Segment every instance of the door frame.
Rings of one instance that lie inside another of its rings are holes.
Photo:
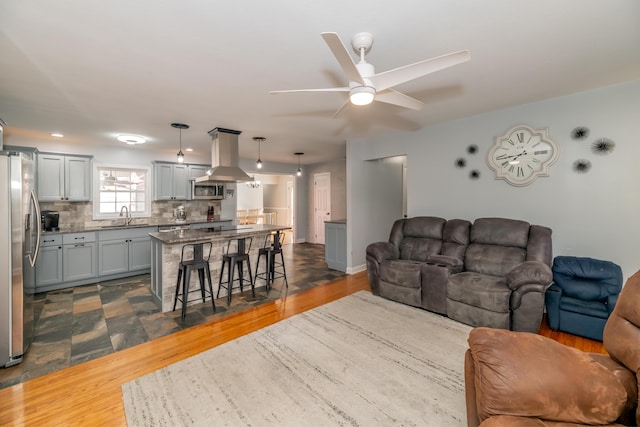
[[[320,235],[324,237],[324,228],[320,231],[317,227],[324,227],[324,220],[331,220],[331,172],[324,172],[322,173],[314,173],[313,178],[313,242],[317,244],[325,244],[325,238],[319,239]],[[328,214],[318,214],[318,201],[316,189],[318,180],[318,178],[327,179],[328,199],[327,197],[328,205],[328,209],[322,209],[328,211]],[[319,223],[318,217],[322,217],[321,226]]]

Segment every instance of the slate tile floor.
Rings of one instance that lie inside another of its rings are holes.
[[[233,295],[231,306],[227,306],[226,298],[216,299],[216,314],[212,309],[210,301],[189,307],[184,322],[180,316],[180,310],[163,314],[151,297],[149,286],[150,275],[145,275],[37,294],[35,299],[36,325],[35,336],[23,362],[13,367],[0,369],[0,388],[4,388],[51,372],[140,344],[265,302],[328,282],[345,275],[341,272],[328,269],[324,257],[324,246],[304,243],[283,245],[289,288],[285,288],[282,279],[276,281],[267,295],[264,285],[258,284],[254,299],[250,290]],[[217,278],[213,278],[215,291],[217,288]]]

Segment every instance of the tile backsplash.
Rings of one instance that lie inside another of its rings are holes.
[[[140,223],[149,224],[169,224],[174,221],[173,210],[182,204],[185,208],[188,222],[198,222],[207,220],[207,212],[209,206],[213,206],[215,215],[219,215],[221,211],[221,205],[220,201],[210,200],[200,200],[196,201],[153,201],[151,205],[151,217],[141,218],[133,217],[132,224]],[[55,210],[59,212],[59,224],[61,228],[79,228],[83,227],[88,228],[92,227],[117,224],[123,221],[119,218],[108,220],[93,220],[92,216],[93,202],[61,202],[41,202],[40,206],[41,210]]]

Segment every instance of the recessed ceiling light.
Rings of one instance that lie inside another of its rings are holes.
[[[61,138],[65,136],[61,133],[54,133],[56,132],[49,134],[54,137]]]
[[[191,148],[186,148],[185,151],[189,152],[193,152],[193,149]]]
[[[146,139],[140,136],[134,135],[118,135],[116,139],[129,145],[142,144],[146,142]]]

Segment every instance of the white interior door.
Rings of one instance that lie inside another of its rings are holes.
[[[324,222],[331,219],[331,196],[330,173],[323,173],[319,174],[314,174],[314,237],[315,235],[314,243],[321,244],[325,244],[325,229]]]

